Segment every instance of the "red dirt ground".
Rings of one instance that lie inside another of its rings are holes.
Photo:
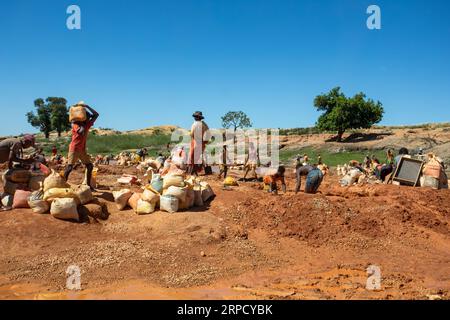
[[[172,214],[159,212],[145,216],[137,216],[131,210],[119,212],[112,201],[111,191],[121,188],[114,183],[122,172],[136,173],[134,169],[101,167],[98,180],[100,187],[95,196],[106,201],[111,215],[107,221],[90,219],[89,223],[74,223],[57,220],[48,215],[33,214],[30,209],[0,213],[0,299],[11,299],[268,299],[426,299],[433,297],[450,298],[450,191],[383,185],[340,187],[335,176],[327,176],[317,195],[293,194],[294,178],[288,176],[288,193],[275,196],[266,194],[258,183],[242,183],[230,191],[222,189],[221,182],[214,177],[206,177],[216,193],[215,199],[203,208]],[[66,268],[77,264],[82,270],[82,292],[66,291]],[[370,265],[380,266],[382,275],[382,288],[378,291],[366,290],[366,268]],[[73,174],[71,182],[78,183],[82,181],[82,170]]]

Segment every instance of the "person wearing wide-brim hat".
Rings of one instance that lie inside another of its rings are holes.
[[[197,111],[193,113],[194,122],[192,126],[190,134],[191,136],[191,141],[189,158],[188,167],[188,173],[197,175],[199,170],[203,165],[203,155],[207,144],[209,140],[207,136],[208,136],[209,126],[203,121],[204,117],[201,111]]]
[[[203,112],[197,111],[193,114],[193,118],[197,121],[200,121],[204,119],[204,117],[202,113]]]

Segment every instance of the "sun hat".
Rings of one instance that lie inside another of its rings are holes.
[[[193,114],[194,119],[195,118],[197,118],[203,120],[204,118],[204,117],[202,113],[203,112],[197,111]]]

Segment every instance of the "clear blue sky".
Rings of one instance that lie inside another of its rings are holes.
[[[97,126],[126,130],[163,124],[190,125],[192,112],[198,109],[204,112],[211,127],[220,127],[220,115],[230,110],[242,110],[249,114],[256,127],[302,127],[314,125],[318,115],[313,106],[313,97],[338,85],[349,95],[361,91],[383,103],[386,111],[383,124],[408,124],[450,121],[450,1],[352,0],[178,0],[126,0],[121,1],[101,0],[17,0],[0,2],[0,107],[2,114],[0,135],[37,131],[26,123],[25,113],[33,109],[33,100],[38,97],[63,96],[71,103],[83,100],[97,108],[101,115]],[[66,27],[66,8],[71,4],[80,5],[82,12],[82,31],[69,31]],[[366,9],[371,4],[380,5],[382,12],[382,31],[369,31],[366,26]]]

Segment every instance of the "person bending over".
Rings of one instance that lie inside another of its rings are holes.
[[[8,168],[12,169],[15,162],[22,166],[31,165],[35,161],[34,157],[25,158],[23,154],[23,149],[27,149],[35,146],[35,139],[34,135],[26,135],[22,138],[16,138],[6,139],[0,142],[0,163],[8,163]]]
[[[305,193],[316,193],[322,182],[323,178],[323,173],[317,166],[307,165],[298,165],[296,169],[296,186],[295,191],[297,194],[300,190],[301,184],[301,177],[304,176],[306,177]]]
[[[277,194],[278,192],[278,187],[277,182],[281,182],[282,189],[283,193],[286,193],[286,189],[285,176],[284,178],[285,172],[285,168],[284,166],[280,166],[275,174],[265,176],[263,180],[265,185],[268,186],[268,192],[270,193]]]

